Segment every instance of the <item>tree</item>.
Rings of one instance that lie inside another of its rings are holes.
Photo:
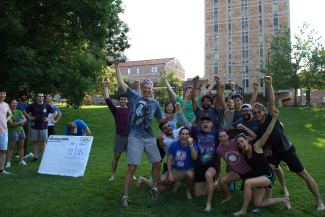
[[[76,108],[80,106],[87,91],[94,89],[100,78],[105,75],[107,66],[105,60],[108,56],[115,57],[117,52],[129,48],[127,34],[129,30],[126,24],[120,20],[118,14],[123,12],[122,1],[100,0],[90,1],[86,0],[72,1],[58,0],[28,1],[12,0],[14,1],[1,1],[0,6],[0,71],[1,75],[0,86],[6,87],[8,91],[8,97],[18,97],[18,93],[23,89],[30,93],[40,92],[54,94],[59,93],[61,97],[67,99],[68,104]]]
[[[116,77],[115,69],[114,71],[111,67],[106,67],[105,69],[104,67],[103,73],[102,75],[98,77],[97,82],[95,85],[94,89],[87,92],[90,95],[104,95],[103,86],[104,81],[109,81],[110,83],[108,87],[108,91],[109,95],[113,95],[118,89],[119,88],[121,88],[118,84]]]
[[[113,92],[115,93],[111,95],[111,98],[118,99],[118,97],[120,94],[124,94],[124,92],[122,88],[120,87],[122,86],[118,86],[117,91]],[[132,85],[131,83],[126,76],[123,76],[123,80],[125,84],[127,84],[131,89]],[[115,78],[115,79],[117,83],[116,76]]]

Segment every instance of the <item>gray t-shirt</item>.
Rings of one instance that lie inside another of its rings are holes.
[[[127,89],[126,96],[130,103],[130,114],[129,121],[127,129],[127,134],[134,135],[139,137],[150,138],[154,138],[154,134],[151,128],[151,123],[154,116],[157,120],[158,119],[162,118],[161,110],[159,104],[157,100],[151,98],[149,99],[145,99],[141,96],[140,96],[129,87]]]
[[[224,111],[222,107],[221,106],[218,113],[215,108],[210,109],[212,110],[207,111],[201,110],[198,106],[194,113],[196,117],[197,121],[197,125],[198,125],[200,130],[203,130],[201,124],[201,117],[210,117],[212,121],[213,125],[213,126],[210,131],[214,131],[222,127],[224,123]]]

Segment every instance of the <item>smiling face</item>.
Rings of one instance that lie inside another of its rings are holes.
[[[188,144],[188,138],[190,137],[190,133],[188,129],[184,129],[180,131],[179,135],[181,144],[185,145]]]
[[[46,97],[45,102],[49,104],[51,104],[52,98],[50,97]]]
[[[173,132],[172,128],[169,123],[165,123],[162,127],[162,132],[169,136],[173,134]]]
[[[229,134],[228,136],[226,132],[219,132],[218,136],[218,140],[220,141],[222,145],[226,147],[227,145],[228,147],[229,141]]]
[[[254,107],[253,109],[253,113],[254,119],[260,122],[260,123],[264,123],[266,116],[265,118],[266,111],[259,108]]]
[[[187,88],[185,92],[187,96],[189,94],[188,100],[189,99],[191,99],[192,89],[193,88]]]
[[[6,96],[6,92],[0,92],[0,102],[3,102],[5,100]]]
[[[12,100],[9,105],[11,110],[15,110],[17,106],[17,101],[16,100]]]
[[[142,88],[143,94],[143,98],[148,99],[152,96],[152,93],[153,91],[151,83],[144,83],[143,86],[143,90]]]
[[[241,97],[235,97],[237,98],[233,98],[234,104],[235,109],[237,110],[241,108],[242,102],[240,98]]]
[[[212,121],[208,120],[203,120],[202,122],[201,120],[201,125],[204,132],[206,133],[210,133],[211,131],[211,129],[213,125]]]
[[[27,96],[24,94],[20,96],[20,100],[24,102],[25,101],[27,100]]]
[[[174,112],[174,108],[172,104],[173,103],[168,103],[166,106],[166,113],[171,114],[175,113]]]
[[[210,110],[212,102],[211,101],[209,98],[204,98],[202,101],[202,106],[203,110],[208,110],[206,111]]]
[[[247,151],[249,146],[248,139],[246,139],[243,137],[238,137],[236,140],[237,143],[239,147],[245,151]]]
[[[245,121],[249,121],[251,118],[251,114],[252,114],[251,110],[247,107],[243,107],[241,110],[241,113],[242,117]]]
[[[125,97],[121,97],[120,96],[119,101],[120,106],[124,108],[125,107],[126,107],[127,102],[127,98]]]

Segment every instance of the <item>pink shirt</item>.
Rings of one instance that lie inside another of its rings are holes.
[[[7,124],[6,118],[7,120],[7,115],[10,115],[11,113],[10,109],[8,104],[4,102],[3,102],[1,103],[0,104],[0,134],[6,134],[8,133]]]
[[[239,174],[246,174],[246,173],[251,171],[251,169],[248,165],[245,159],[245,156],[240,151],[235,139],[232,139],[227,147],[225,147],[220,143],[219,147],[217,149],[217,153],[225,160],[227,164],[231,169]]]

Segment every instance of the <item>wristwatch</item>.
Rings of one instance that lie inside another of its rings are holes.
[[[192,144],[193,145],[188,145],[191,147],[195,146]]]

